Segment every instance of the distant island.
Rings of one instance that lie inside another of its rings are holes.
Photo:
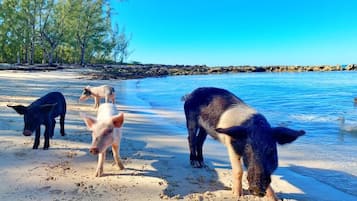
[[[4,64],[0,64],[0,70],[12,70],[35,71],[45,71],[65,69],[83,69],[82,73],[94,79],[106,80],[107,79],[134,79],[152,77],[174,76],[181,75],[200,75],[211,74],[234,73],[266,72],[312,72],[316,71],[320,72],[329,71],[357,71],[357,64],[339,65],[327,65],[305,66],[278,65],[272,66],[251,66],[247,65],[241,66],[219,66],[211,67],[204,65],[175,65],[153,64],[93,64],[83,67],[79,65],[54,65],[50,66],[46,65],[26,65]]]

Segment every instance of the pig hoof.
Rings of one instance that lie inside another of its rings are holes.
[[[101,170],[97,170],[95,176],[96,177],[101,177],[103,175],[103,171]]]
[[[118,163],[116,163],[116,166],[120,169],[118,170],[123,170],[124,169],[124,165],[120,162]]]
[[[238,197],[239,198],[243,196],[244,194],[243,195],[243,190],[240,190],[236,191],[232,189],[232,194]]]
[[[203,161],[197,161],[191,160],[191,166],[194,168],[199,168],[206,167],[206,166]]]

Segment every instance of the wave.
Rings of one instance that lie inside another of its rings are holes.
[[[291,118],[295,120],[306,122],[317,122],[321,123],[326,122],[333,122],[337,120],[339,118],[335,116],[323,116],[311,114],[292,114],[294,115],[290,115],[290,119]]]

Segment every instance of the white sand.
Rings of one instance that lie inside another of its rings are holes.
[[[186,136],[171,130],[169,126],[164,125],[158,119],[165,118],[165,112],[153,110],[149,108],[118,104],[118,109],[125,113],[125,121],[121,146],[121,154],[126,169],[120,171],[113,166],[110,152],[104,166],[104,176],[100,178],[94,177],[97,160],[95,156],[90,155],[88,149],[91,142],[91,137],[83,122],[79,117],[79,112],[85,112],[95,116],[95,111],[92,107],[92,100],[82,104],[77,102],[82,88],[88,84],[109,84],[114,81],[93,81],[78,79],[80,76],[74,72],[65,71],[47,72],[22,72],[0,71],[0,196],[0,200],[134,200],[138,201],[151,200],[175,200],[179,199],[190,200],[238,200],[230,194],[231,178],[230,165],[227,161],[227,154],[215,151],[222,150],[222,145],[209,139],[205,146],[205,156],[212,159],[207,169],[194,169],[190,167],[188,159],[188,150]],[[26,137],[22,135],[23,123],[23,118],[10,108],[6,107],[7,104],[27,104],[50,91],[60,91],[65,95],[68,109],[65,124],[66,136],[62,137],[59,133],[59,127],[57,123],[54,137],[50,142],[50,150],[42,150],[43,144],[43,136],[38,150],[32,150],[34,137]],[[290,162],[282,160],[282,166],[274,173],[272,185],[280,198],[284,200],[357,200],[357,198],[307,176],[300,175],[287,168]],[[246,195],[239,200],[265,200]],[[244,179],[244,189],[247,189],[247,181]],[[224,160],[212,160],[215,158],[224,158]],[[283,157],[288,157],[285,151]]]

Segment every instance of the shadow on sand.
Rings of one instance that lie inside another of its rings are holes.
[[[357,197],[357,177],[353,175],[341,171],[325,169],[313,168],[298,166],[291,166],[289,167],[285,167],[279,168],[279,171],[283,171],[286,172],[282,178],[283,179],[288,181],[297,188],[304,192],[303,194],[281,193],[277,194],[280,198],[295,199],[301,201],[306,201],[314,199],[317,200],[351,200],[355,200]],[[321,192],[318,196],[316,192]]]

